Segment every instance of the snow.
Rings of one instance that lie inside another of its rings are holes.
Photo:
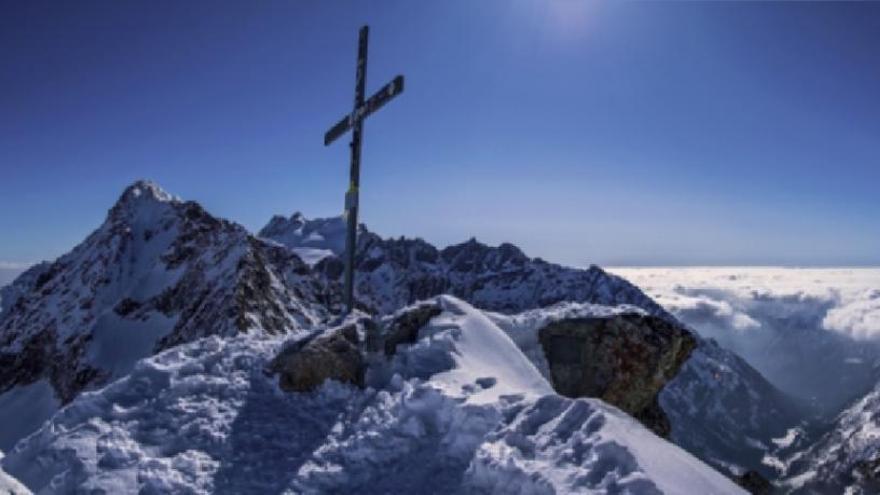
[[[111,377],[118,378],[130,372],[136,361],[153,353],[159,340],[170,332],[174,328],[178,317],[168,317],[153,311],[142,320],[133,321],[121,318],[115,312],[107,312],[97,320],[92,332],[92,337],[88,351],[88,361],[98,367],[109,372]]]
[[[291,249],[308,265],[313,266],[326,257],[334,255],[333,251],[326,249],[303,247],[299,247]]]
[[[31,491],[17,480],[6,473],[0,468],[0,495],[31,495]],[[0,460],[2,460],[2,452],[0,452]]]
[[[497,402],[503,395],[525,394],[528,398],[552,393],[552,387],[529,360],[523,354],[512,340],[483,314],[466,303],[449,296],[441,296],[439,299],[444,312],[441,316],[433,319],[420,335],[422,339],[419,344],[425,343],[432,348],[440,347],[454,359],[452,369],[433,376],[432,382],[447,394],[453,397],[467,387],[477,385],[478,392],[468,397],[470,403],[482,403]],[[424,352],[418,344],[410,353]]]
[[[662,441],[630,417],[598,400],[586,399],[574,400],[551,394],[522,407],[510,421],[491,433],[477,452],[469,473],[474,487],[493,493],[543,494],[561,493],[708,494],[745,493],[725,478],[685,452]]]
[[[16,386],[0,395],[0,446],[0,450],[7,451],[12,448],[17,440],[35,431],[58,410],[60,403],[56,397],[50,384],[45,380],[41,380],[25,386]]]
[[[2,468],[37,492],[178,493],[500,493],[744,493],[741,489],[679,448],[659,438],[620,411],[595,399],[564,399],[552,393],[547,382],[501,328],[468,304],[447,295],[436,300],[444,311],[422,329],[415,344],[401,346],[389,362],[380,355],[371,357],[370,387],[363,389],[330,381],[311,394],[284,394],[264,369],[283,344],[283,339],[252,332],[224,338],[212,336],[173,348],[138,362],[127,376],[98,391],[83,393],[35,434],[21,441],[2,463]]]
[[[797,438],[801,431],[797,428],[790,428],[783,437],[777,438],[772,439],[772,442],[779,447],[784,448],[790,447],[794,442]]]
[[[274,217],[267,226],[260,231],[259,236],[269,238],[291,248],[310,248],[315,251],[304,251],[313,255],[320,253],[340,255],[345,251],[347,228],[346,220],[343,216],[312,220],[308,220],[299,211],[288,218],[278,216]]]

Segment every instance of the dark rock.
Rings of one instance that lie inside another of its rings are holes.
[[[397,346],[404,343],[413,344],[417,339],[419,330],[427,324],[430,319],[440,314],[442,310],[436,301],[430,301],[413,306],[393,316],[390,322],[387,323],[382,333],[384,340],[384,351],[386,356],[391,356],[395,354]]]
[[[125,298],[116,305],[113,311],[120,316],[124,317],[129,315],[141,307],[141,303],[129,298]]]
[[[759,473],[755,471],[749,470],[742,474],[743,475],[733,477],[733,481],[753,495],[769,495],[774,492],[774,487],[772,483]]]
[[[355,323],[334,329],[310,339],[298,342],[282,350],[270,365],[271,372],[279,374],[279,386],[284,390],[290,392],[311,392],[323,384],[325,380],[330,379],[363,387],[364,380],[365,364],[358,345],[357,327]]]
[[[667,436],[670,431],[669,421],[657,402],[657,396],[665,384],[674,377],[697,343],[694,337],[684,328],[657,317],[631,313],[605,317],[572,318],[556,321],[539,330],[539,338],[549,365],[552,383],[557,392],[568,397],[598,397],[632,415],[660,436]]]
[[[668,438],[671,433],[671,424],[669,419],[666,415],[659,403],[658,397],[655,396],[654,400],[646,407],[638,411],[632,412],[633,417],[645,425],[650,425],[650,429],[655,432],[658,436]]]

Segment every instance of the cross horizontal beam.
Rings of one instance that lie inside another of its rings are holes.
[[[329,130],[325,133],[324,140],[325,146],[330,144],[352,128],[356,120],[362,120],[369,116],[378,110],[392,99],[403,92],[404,88],[404,76],[398,75],[390,82],[384,86],[370,97],[366,102],[350,114],[344,117]]]

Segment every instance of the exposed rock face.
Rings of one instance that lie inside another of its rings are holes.
[[[270,369],[279,375],[279,386],[284,390],[290,392],[312,392],[328,379],[363,386],[364,381],[365,363],[360,349],[356,324],[350,324],[327,331],[313,338],[298,342],[282,350],[272,363]]]
[[[756,471],[750,470],[737,477],[734,477],[734,481],[753,495],[770,495],[774,492],[774,487],[766,478]]]
[[[527,256],[516,246],[507,243],[492,247],[473,240],[439,249],[421,239],[383,239],[360,225],[356,261],[356,296],[370,311],[387,314],[407,305],[441,294],[450,294],[461,298],[482,309],[511,313],[547,306],[562,301],[574,301],[608,305],[629,304],[641,307],[652,314],[673,320],[669,314],[632,284],[595,266],[585,270],[565,267]],[[274,240],[297,252],[320,249],[327,252],[313,267],[329,280],[339,282],[344,268],[341,258],[344,221],[340,218],[307,220],[299,213],[288,219],[276,217],[260,232],[260,236]]]
[[[411,344],[417,341],[419,330],[423,327],[434,317],[441,313],[442,309],[436,301],[428,301],[405,309],[397,314],[387,322],[381,332],[385,356],[390,356],[395,354],[398,345],[405,343]]]
[[[547,360],[553,385],[557,392],[568,397],[598,397],[634,416],[659,435],[666,436],[671,432],[669,422],[656,400],[664,385],[676,375],[697,342],[687,330],[657,317],[632,313],[616,315],[608,318],[575,318],[555,321],[539,330],[539,338]]]
[[[68,402],[82,390],[125,373],[137,359],[169,347],[211,334],[230,335],[245,329],[259,328],[267,332],[297,331],[324,322],[340,307],[336,287],[315,276],[302,260],[283,246],[255,238],[239,225],[212,216],[195,202],[186,202],[169,195],[154,184],[140,181],[127,188],[108,214],[106,221],[82,243],[54,262],[37,265],[4,290],[0,326],[0,392],[44,378],[49,380],[61,402]]]

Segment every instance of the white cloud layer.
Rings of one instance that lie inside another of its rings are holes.
[[[5,262],[0,261],[0,288],[10,283],[30,266],[29,264]]]
[[[779,301],[777,318],[796,317],[791,307],[799,302],[808,305],[830,306],[822,320],[822,328],[843,333],[855,339],[880,339],[880,268],[837,268],[833,269],[791,268],[688,267],[684,268],[618,268],[609,270],[632,281],[673,312],[704,310],[731,322],[731,327],[742,330],[757,329],[761,325],[748,312],[749,304],[731,305],[731,298],[743,301]]]
[[[0,260],[0,269],[5,270],[16,270],[23,271],[30,267],[33,263],[12,262]]]

